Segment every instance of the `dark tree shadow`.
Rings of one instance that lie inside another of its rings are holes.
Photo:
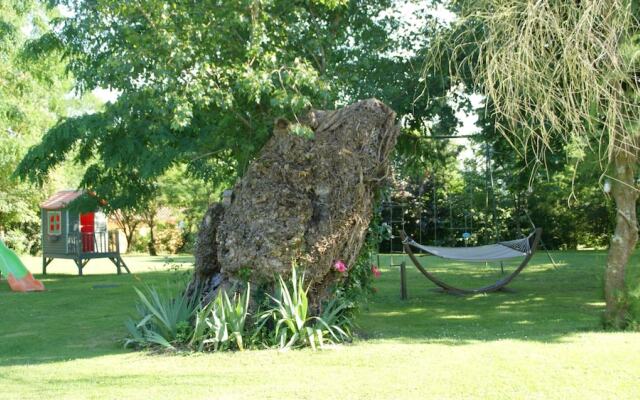
[[[559,341],[578,332],[601,330],[601,314],[604,308],[602,289],[602,278],[606,254],[602,252],[557,252],[554,256],[561,261],[555,269],[544,254],[536,255],[529,266],[508,287],[510,291],[470,296],[458,296],[445,294],[438,290],[407,261],[409,300],[400,300],[399,267],[388,267],[378,283],[379,293],[371,302],[368,310],[359,318],[360,332],[363,338],[434,342],[444,342],[454,344],[505,339],[530,340],[546,342]],[[430,256],[420,260],[440,278],[457,286],[472,287],[490,283],[501,276],[500,267],[496,265],[450,263]],[[383,265],[389,263],[389,257],[383,257]],[[505,267],[507,271],[516,265],[512,264]]]
[[[134,314],[136,297],[133,286],[154,285],[161,289],[185,287],[185,271],[165,271],[125,275],[87,275],[83,277],[50,274],[45,277],[39,276],[48,290],[38,293],[12,293],[4,281],[0,282],[0,366],[46,363],[79,358],[89,358],[111,354],[116,354],[130,351],[123,348],[123,340],[127,333],[124,323],[126,319]]]
[[[507,339],[558,342],[580,332],[600,330],[600,315],[603,309],[602,278],[605,252],[554,253],[560,264],[556,270],[544,255],[537,255],[529,266],[509,287],[513,292],[461,297],[441,293],[412,267],[408,267],[409,300],[400,300],[398,267],[383,267],[382,277],[375,282],[379,291],[358,319],[358,334],[362,339],[413,342],[431,342],[461,345],[474,342]],[[132,287],[147,284],[178,289],[184,287],[188,272],[168,270],[127,275],[89,275],[82,277],[67,275],[48,275],[43,279],[47,292],[26,294],[10,292],[5,281],[0,283],[0,366],[46,363],[124,353],[123,340],[127,333],[123,323],[134,311],[136,295]],[[437,275],[460,286],[476,286],[499,277],[500,267],[469,264],[448,263],[430,256],[424,260]],[[634,257],[630,272],[638,274],[638,258]]]

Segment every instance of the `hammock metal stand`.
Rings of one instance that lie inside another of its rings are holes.
[[[428,279],[448,293],[455,294],[475,294],[495,292],[503,289],[507,285],[526,267],[533,256],[539,244],[542,232],[542,228],[536,228],[534,232],[528,237],[529,243],[529,249],[525,254],[524,259],[518,267],[510,274],[490,285],[477,288],[467,289],[455,287],[439,279],[431,273],[422,265],[413,252],[409,243],[407,235],[404,231],[399,232],[402,240],[405,251],[418,270]]]

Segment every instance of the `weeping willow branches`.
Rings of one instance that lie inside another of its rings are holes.
[[[497,128],[522,155],[534,154],[536,164],[544,163],[545,153],[552,149],[552,142],[558,140],[598,154],[604,169],[615,156],[627,155],[633,160],[637,160],[640,113],[640,46],[636,35],[637,23],[629,0],[536,0],[477,0],[452,2],[461,10],[459,19],[432,46],[431,61],[424,73],[435,67],[449,68],[451,76],[473,84],[473,88],[491,98]]]

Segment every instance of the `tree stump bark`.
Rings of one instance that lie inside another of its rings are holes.
[[[332,111],[311,111],[299,125],[281,119],[276,122],[274,133],[244,176],[235,186],[227,205],[214,204],[203,219],[196,246],[196,266],[192,284],[204,285],[204,296],[210,298],[221,287],[245,280],[261,285],[274,283],[277,275],[288,277],[293,263],[303,271],[311,289],[311,298],[316,305],[328,295],[330,287],[345,276],[332,268],[336,260],[343,260],[349,267],[354,264],[361,249],[373,211],[376,193],[389,175],[389,158],[399,133],[394,112],[379,100],[369,99]],[[306,129],[309,135],[295,135],[302,130]]]

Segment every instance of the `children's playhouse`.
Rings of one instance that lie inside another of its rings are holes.
[[[83,269],[91,259],[106,258],[111,260],[120,274],[123,268],[130,273],[120,254],[119,238],[118,231],[108,231],[106,215],[97,208],[93,211],[82,213],[73,210],[70,204],[82,196],[90,196],[83,191],[73,190],[65,190],[57,193],[41,204],[43,263],[43,274],[47,274],[47,266],[56,258],[73,260],[77,266],[79,275],[83,275]]]

